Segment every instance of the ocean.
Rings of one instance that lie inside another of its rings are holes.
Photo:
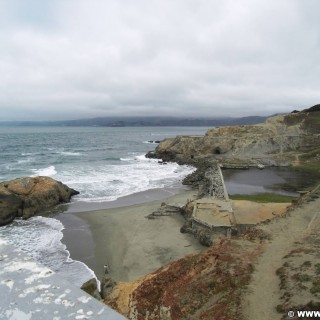
[[[157,145],[156,141],[179,135],[203,135],[208,128],[202,127],[0,127],[0,181],[5,181],[20,177],[31,176],[49,176],[79,191],[79,195],[73,197],[72,202],[102,203],[115,200],[121,197],[147,190],[163,188],[181,188],[181,180],[195,169],[188,166],[180,166],[174,163],[159,165],[157,160],[143,157],[147,152],[154,149]],[[60,274],[73,283],[80,286],[85,281],[93,277],[94,273],[84,263],[73,260],[66,246],[61,242],[64,226],[58,219],[44,217],[34,217],[28,220],[16,220],[11,224],[0,228],[0,237],[19,247],[38,261]]]

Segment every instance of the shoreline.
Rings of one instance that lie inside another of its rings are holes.
[[[115,208],[130,206],[149,202],[157,200],[163,200],[175,195],[186,192],[192,191],[192,188],[181,184],[181,185],[174,187],[157,188],[136,192],[126,196],[122,196],[114,200],[108,201],[94,202],[76,201],[72,201],[66,205],[63,205],[65,213],[76,213],[101,210]]]
[[[83,262],[101,279],[104,274],[104,266],[107,265],[110,270],[110,276],[117,281],[123,281],[134,280],[139,277],[152,272],[169,262],[178,259],[203,248],[191,234],[180,234],[180,228],[186,220],[181,216],[159,217],[153,220],[145,219],[147,215],[159,208],[162,202],[172,205],[184,206],[188,200],[194,197],[197,191],[188,186],[180,185],[176,187],[151,189],[121,197],[113,201],[97,202],[91,202],[75,201],[63,206],[64,211],[54,217],[61,221],[65,227],[62,242],[66,245],[72,259]],[[162,232],[168,240],[163,240]]]
[[[81,261],[94,271],[99,280],[104,274],[104,265],[108,266],[109,274],[115,281],[131,281],[154,271],[170,262],[184,257],[189,254],[201,251],[203,247],[192,235],[179,233],[184,220],[183,216],[167,216],[154,219],[147,219],[146,216],[159,208],[162,202],[172,205],[182,206],[196,195],[196,191],[185,188],[178,188],[179,193],[171,194],[166,189],[150,190],[117,199],[109,203],[109,207],[98,210],[67,211],[56,216],[65,226],[64,235],[62,242],[66,245],[72,259]],[[88,206],[93,205],[89,202]]]

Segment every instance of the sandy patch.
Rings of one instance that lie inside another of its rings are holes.
[[[286,212],[287,208],[291,203],[260,203],[244,200],[232,200],[232,206],[237,223],[242,224],[256,224],[265,220],[274,218],[275,216],[280,215]]]

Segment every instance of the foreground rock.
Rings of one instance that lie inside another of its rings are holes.
[[[84,283],[81,287],[82,290],[89,294],[93,297],[98,300],[102,300],[101,296],[99,292],[96,278],[92,278],[90,279]]]
[[[0,183],[0,225],[4,225],[10,223],[14,218],[19,217],[26,219],[41,212],[42,210],[50,208],[60,203],[64,203],[69,202],[71,197],[79,193],[76,190],[72,189],[60,182],[48,177],[26,177],[24,178],[20,178]]]

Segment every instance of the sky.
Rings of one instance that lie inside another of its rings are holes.
[[[0,0],[0,120],[57,120],[86,118],[102,116],[143,116],[216,117],[229,116],[268,115],[307,108],[320,102],[320,1],[314,0],[219,0],[55,0]]]

